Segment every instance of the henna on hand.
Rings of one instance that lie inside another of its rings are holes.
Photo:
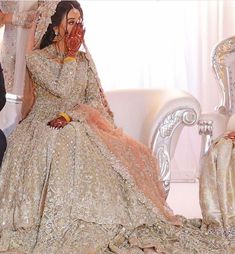
[[[225,138],[228,138],[234,141],[235,141],[235,131],[231,132],[225,135]]]
[[[62,116],[59,117],[54,119],[47,123],[48,126],[52,127],[57,129],[64,128],[68,123],[64,117]]]
[[[83,42],[85,31],[84,27],[83,29],[83,25],[80,21],[80,23],[76,23],[73,28],[70,34],[65,37],[65,43],[67,48],[68,54],[67,52],[67,57],[76,57],[76,55],[80,47]]]

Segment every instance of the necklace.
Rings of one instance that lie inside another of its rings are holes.
[[[55,51],[57,59],[61,61],[62,60],[65,58],[66,54],[65,52],[60,52],[59,48],[56,43],[55,45],[54,43]]]

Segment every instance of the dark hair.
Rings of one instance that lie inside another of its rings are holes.
[[[46,32],[43,37],[40,44],[40,49],[42,49],[52,44],[55,37],[55,32],[53,28],[56,26],[59,26],[61,22],[65,15],[67,15],[70,10],[74,8],[80,11],[81,18],[83,21],[83,13],[82,9],[80,5],[77,1],[69,1],[63,0],[59,2],[56,8],[56,12],[55,13],[51,18],[52,23],[50,24],[49,25]]]

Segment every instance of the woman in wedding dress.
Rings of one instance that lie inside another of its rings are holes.
[[[78,1],[54,1],[41,4],[39,11],[41,16],[37,23],[34,42],[40,47],[28,53],[26,62],[33,81],[35,92],[35,102],[29,114],[17,127],[10,137],[0,175],[0,253],[81,254],[100,254],[187,253],[232,253],[229,241],[220,235],[208,232],[201,224],[200,220],[188,220],[179,216],[175,216],[166,203],[164,190],[161,184],[157,163],[148,148],[127,136],[115,127],[112,114],[103,93],[94,64],[85,44],[86,53],[79,50],[84,38],[83,13]]]

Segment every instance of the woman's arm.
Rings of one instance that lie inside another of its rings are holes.
[[[68,33],[65,38],[65,42],[67,53],[63,63],[62,64],[56,62],[56,59],[50,59],[51,55],[50,57],[44,50],[36,50],[31,52],[33,47],[34,39],[34,35],[36,27],[35,21],[29,34],[29,41],[27,47],[26,63],[29,70],[36,81],[37,84],[41,85],[47,89],[53,94],[60,97],[68,97],[71,93],[75,82],[77,63],[77,54],[80,47],[82,43],[85,31],[83,27],[82,23],[77,23],[73,28],[69,35]],[[57,65],[61,64],[60,68]],[[53,45],[49,46],[53,48]]]
[[[103,91],[100,89],[98,80],[97,79],[92,69],[90,67],[88,70],[88,78],[85,96],[85,103],[98,110],[101,112],[107,111],[105,109],[102,96],[104,96]]]
[[[35,50],[30,54],[26,54],[26,60],[27,66],[33,78],[37,85],[39,85],[43,87],[51,93],[58,97],[65,98],[69,97],[74,86],[77,66],[77,62],[75,61],[66,62],[62,64],[57,63],[55,60],[51,59],[41,50]]]
[[[10,13],[5,13],[1,11],[0,12],[0,26],[8,24],[11,24],[17,26],[21,26],[25,28],[31,28],[33,22],[36,16],[36,12],[31,10],[29,11],[18,12]]]
[[[106,118],[109,122],[113,124],[113,121],[112,112],[109,111],[109,109],[108,105],[106,105],[107,102],[104,96],[104,94],[100,87],[99,82],[96,77],[93,71],[89,66],[87,70],[87,75],[88,79],[87,80],[87,84],[85,94],[85,101],[84,103],[94,109],[101,113],[102,116]],[[65,113],[72,119],[70,120],[76,121],[83,120],[84,118],[84,113],[80,110],[80,106],[79,104],[74,107],[74,108],[67,112]]]

